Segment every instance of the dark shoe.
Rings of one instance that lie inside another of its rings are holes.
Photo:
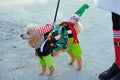
[[[109,68],[109,69],[103,72],[99,75],[99,80],[109,80],[113,77],[118,73],[120,72],[120,70],[115,63]]]
[[[120,80],[120,71],[118,74],[114,76],[111,80]]]

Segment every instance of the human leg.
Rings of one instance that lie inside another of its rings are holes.
[[[118,15],[114,13],[112,13],[113,29],[113,38],[114,44],[115,58],[115,63],[120,69],[120,15]]]
[[[99,79],[102,80],[108,80],[117,75],[120,71],[120,15],[118,15],[114,13],[112,13],[112,17],[113,27],[113,35],[114,47],[115,57],[115,61],[113,65],[107,70],[101,73],[100,72]]]

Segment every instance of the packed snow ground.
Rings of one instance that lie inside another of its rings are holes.
[[[111,16],[110,12],[105,11],[97,8],[94,6],[94,2],[90,0],[72,0],[68,1],[68,0],[65,1],[61,0],[57,19],[57,23],[59,23],[63,21],[68,19],[82,4],[87,3],[91,6],[90,7],[84,14],[81,18],[81,22],[84,28],[84,30],[79,36],[80,42],[83,52],[84,61],[84,65],[81,71],[79,72],[75,70],[76,66],[75,62],[74,65],[70,66],[67,63],[69,62],[69,58],[66,52],[62,53],[57,57],[54,58],[56,69],[55,75],[52,77],[48,77],[47,75],[43,76],[41,76],[38,74],[41,69],[38,59],[35,57],[34,53],[34,49],[29,46],[28,47],[27,41],[22,40],[20,36],[20,34],[24,32],[24,29],[26,25],[32,23],[36,23],[42,25],[46,24],[47,23],[52,23],[54,18],[55,9],[56,9],[57,0],[45,0],[1,0],[0,3],[0,80],[98,80],[98,77],[99,73],[105,70],[110,66],[111,66],[114,60],[112,37],[112,29]]]

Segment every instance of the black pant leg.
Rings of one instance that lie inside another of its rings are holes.
[[[113,28],[115,30],[120,30],[120,15],[117,14],[112,12],[112,16]]]

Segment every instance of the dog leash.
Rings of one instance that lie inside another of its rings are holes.
[[[57,15],[60,2],[60,0],[58,0],[58,1],[55,14],[54,18],[54,22],[53,25],[56,21]]]

